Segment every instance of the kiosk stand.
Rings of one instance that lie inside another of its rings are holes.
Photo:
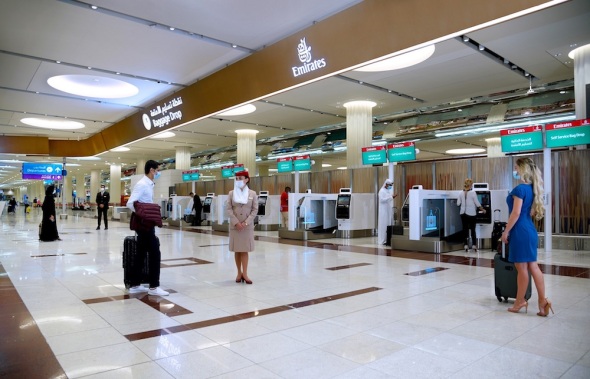
[[[341,188],[337,197],[336,206],[336,218],[338,221],[338,228],[336,236],[340,238],[348,238],[369,237],[374,234],[375,224],[375,211],[374,194],[353,194],[351,188]]]
[[[257,225],[255,226],[255,230],[262,231],[275,231],[279,229],[280,203],[280,196],[270,196],[268,191],[260,191],[258,197],[258,213],[257,217],[258,221]]]

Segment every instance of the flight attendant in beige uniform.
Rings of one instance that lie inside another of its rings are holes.
[[[258,201],[256,192],[249,189],[248,185],[249,181],[249,173],[246,171],[242,171],[235,174],[234,190],[231,190],[228,195],[227,214],[230,219],[229,242],[229,250],[235,252],[235,259],[237,270],[236,283],[245,282],[248,284],[252,284],[247,272],[249,259],[248,252],[254,251],[254,219],[258,212]]]

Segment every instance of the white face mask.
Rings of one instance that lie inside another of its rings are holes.
[[[100,191],[102,194],[105,190],[105,188],[101,188]]]
[[[234,184],[234,188],[236,189],[240,189],[241,191],[245,185],[244,180],[235,180]]]

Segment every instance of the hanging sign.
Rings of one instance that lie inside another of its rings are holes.
[[[296,171],[307,171],[311,170],[311,162],[310,155],[304,155],[302,156],[297,156],[293,157],[293,169]]]
[[[415,146],[414,142],[404,142],[398,143],[391,144],[387,146],[388,152],[388,158],[389,162],[395,162],[416,160],[416,155]]]
[[[546,135],[546,146],[549,148],[566,147],[580,145],[590,144],[590,119],[585,119],[581,120],[576,120],[568,122],[549,124],[545,125]]]
[[[387,151],[386,146],[381,146],[362,147],[362,165],[371,165],[382,164],[387,162]]]
[[[532,150],[543,150],[543,133],[541,125],[534,125],[532,126],[501,130],[500,132],[501,138],[501,148],[503,153],[511,153]]]
[[[278,158],[277,161],[277,167],[278,173],[291,172],[293,169],[293,162],[291,157],[287,157],[285,158]]]
[[[199,170],[187,170],[189,171],[184,171],[182,172],[182,176],[183,182],[195,181],[199,180],[200,176]]]

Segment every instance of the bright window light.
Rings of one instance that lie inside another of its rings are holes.
[[[50,86],[60,91],[80,96],[96,98],[104,98],[113,99],[130,97],[139,93],[139,89],[135,86],[121,80],[98,76],[90,75],[61,75],[49,78],[47,82]]]
[[[249,104],[242,106],[232,109],[228,111],[217,114],[217,116],[236,116],[248,114],[253,113],[256,109],[256,107],[252,104]]]
[[[431,57],[435,50],[435,45],[430,45],[425,47],[383,60],[354,70],[354,71],[369,72],[390,71],[409,67],[420,63]]]
[[[80,129],[85,127],[85,125],[79,122],[61,119],[52,119],[30,118],[24,118],[19,120],[24,124],[36,127],[50,129],[71,130],[76,129]]]

